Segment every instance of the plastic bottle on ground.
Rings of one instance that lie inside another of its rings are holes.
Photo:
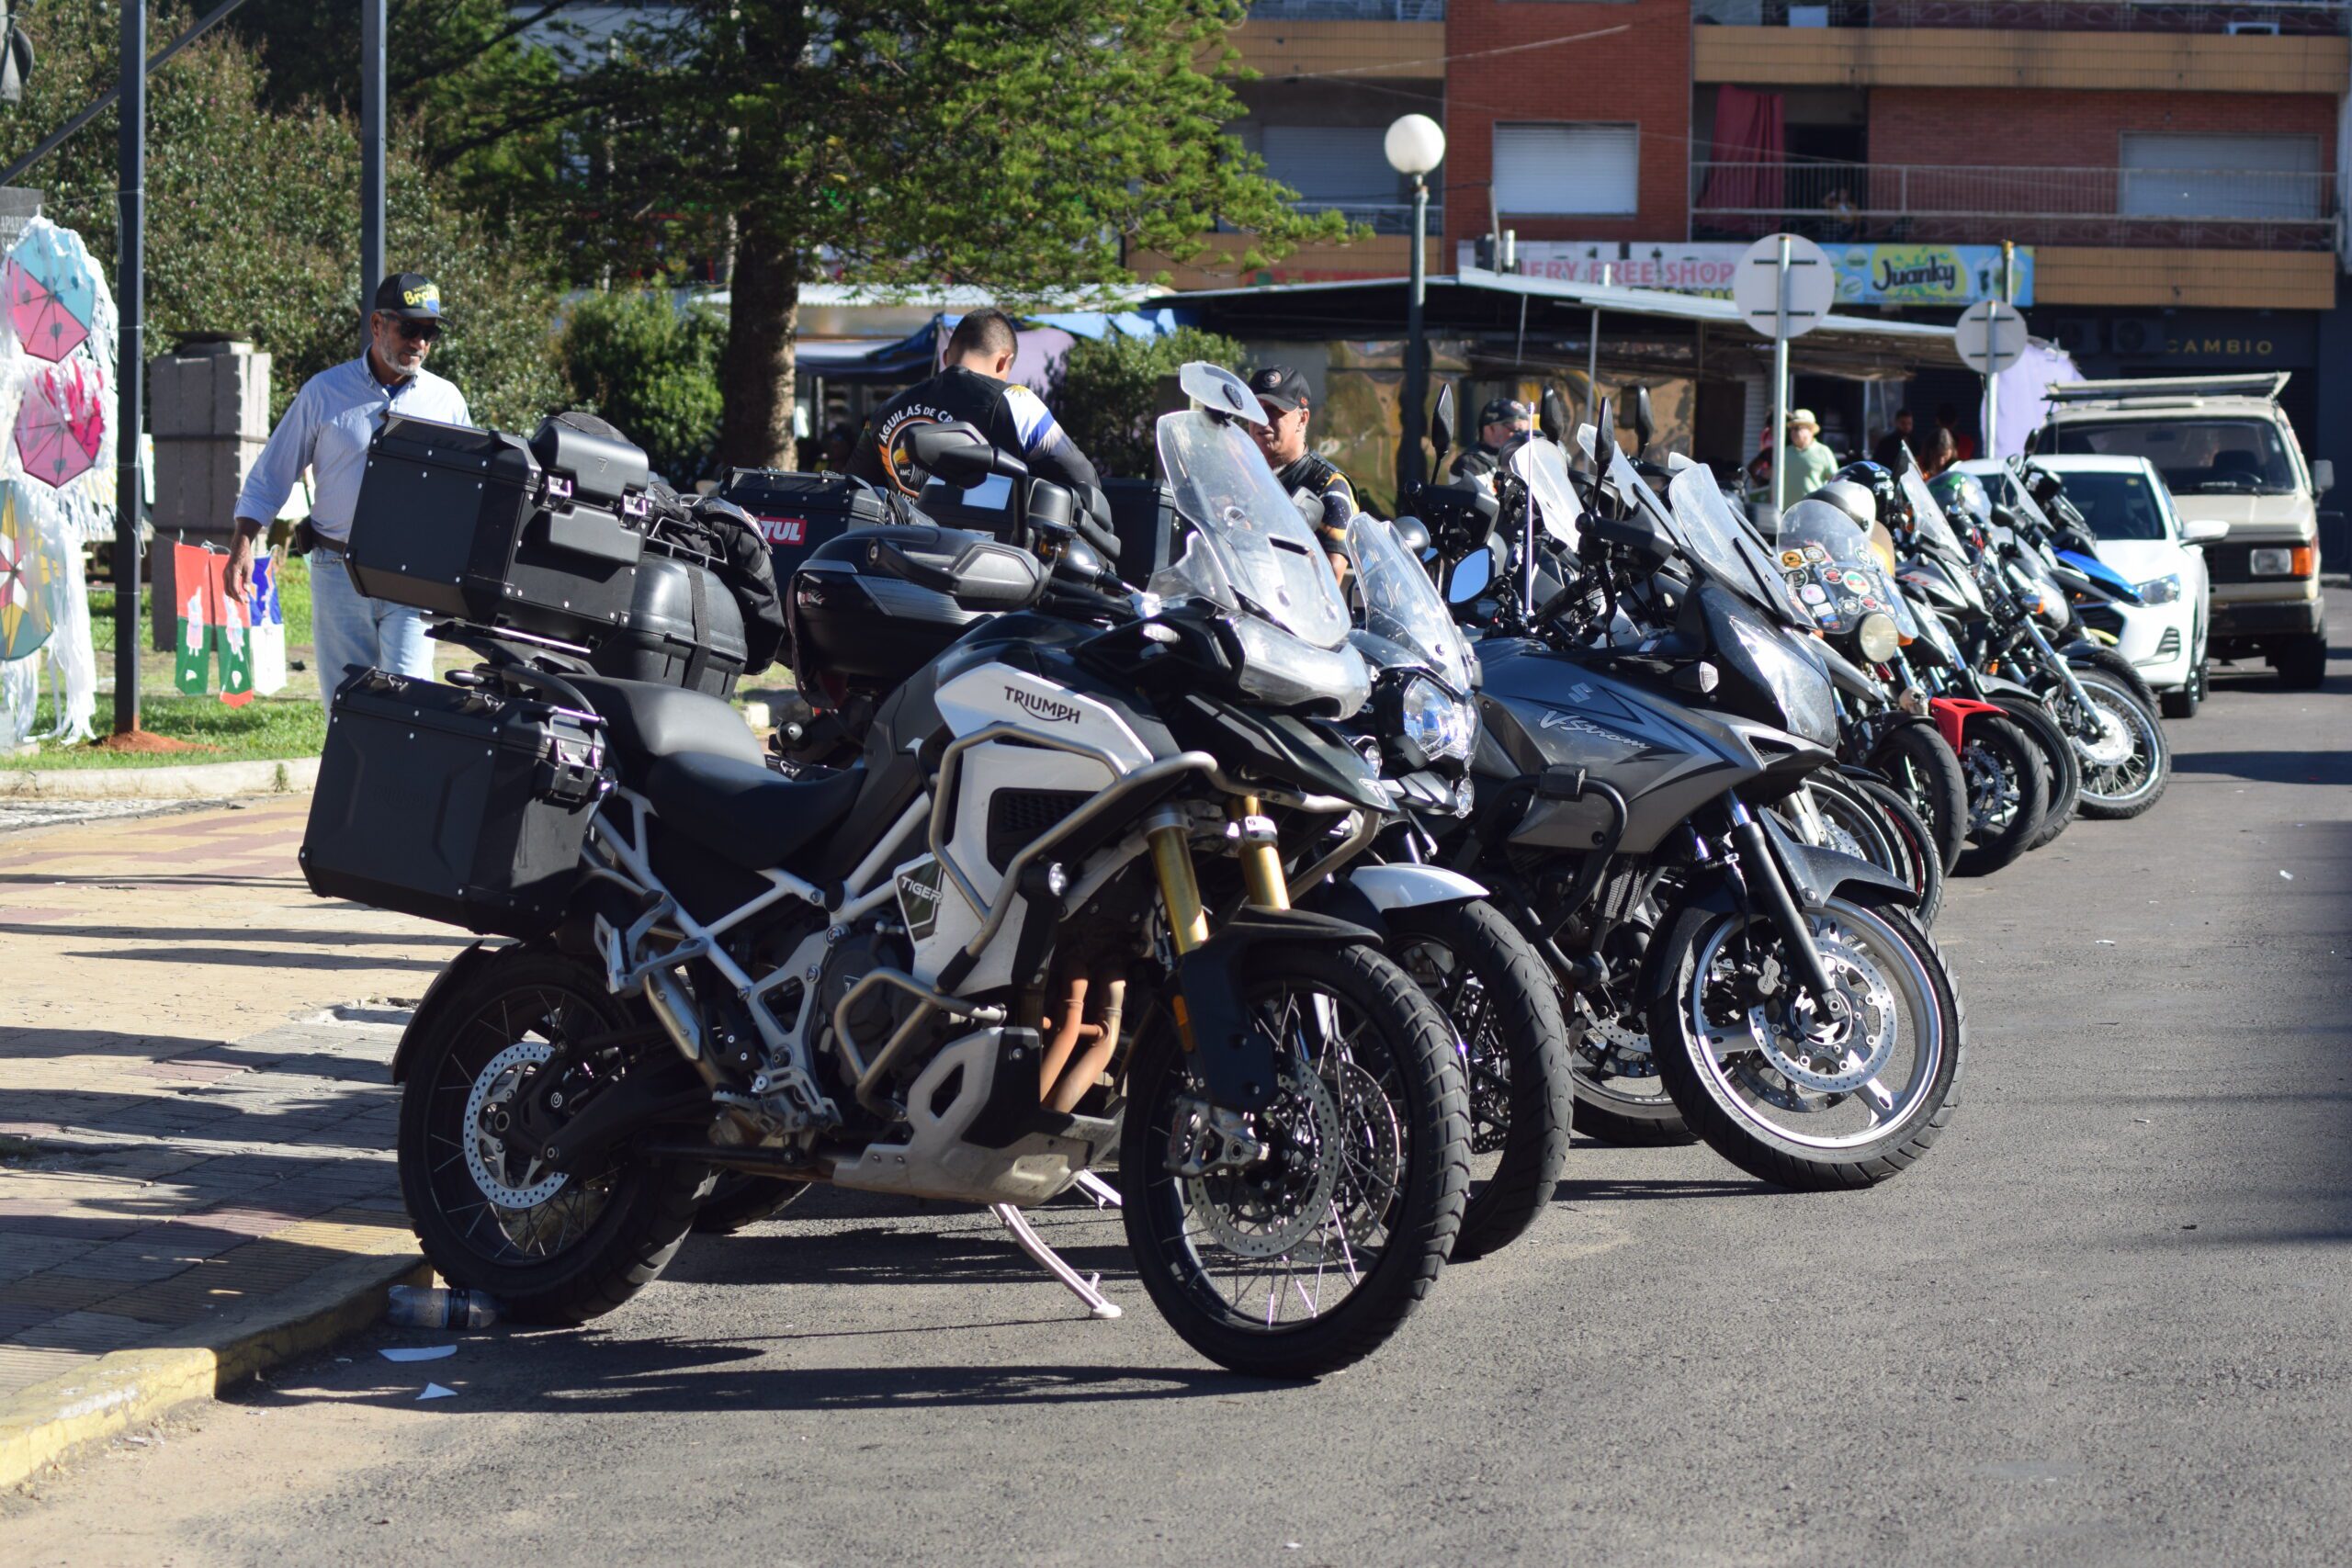
[[[498,1322],[499,1303],[488,1292],[401,1285],[390,1289],[386,1321],[395,1325],[436,1328],[485,1328]]]

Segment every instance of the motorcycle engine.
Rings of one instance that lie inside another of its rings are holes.
[[[855,931],[828,951],[819,979],[820,1033],[846,1088],[853,1085],[856,1075],[841,1054],[832,1025],[836,1008],[861,981],[876,969],[907,969],[912,959],[912,946],[902,934],[868,927]],[[854,1036],[869,1056],[879,1049],[915,1005],[913,998],[896,987],[884,986],[870,991],[851,1011],[848,1021]]]

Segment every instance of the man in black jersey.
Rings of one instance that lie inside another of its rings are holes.
[[[1303,491],[1315,499],[1344,497],[1348,514],[1360,508],[1349,479],[1337,467],[1306,450],[1306,437],[1311,411],[1306,382],[1294,367],[1279,365],[1261,367],[1249,378],[1249,385],[1263,408],[1269,423],[1250,429],[1283,490],[1295,494]],[[1333,516],[1333,509],[1327,508],[1326,517]]]
[[[1481,411],[1478,439],[1455,456],[1449,475],[1455,481],[1466,479],[1480,481],[1483,489],[1493,490],[1493,477],[1499,468],[1504,448],[1536,427],[1533,412],[1527,405],[1507,398],[1491,399]]]
[[[984,309],[965,315],[951,334],[939,373],[903,392],[872,414],[849,458],[849,474],[910,498],[922,492],[926,478],[907,451],[907,438],[924,424],[963,422],[974,426],[998,449],[1025,461],[1031,473],[1072,490],[1083,509],[1108,513],[1102,505],[1097,473],[1031,388],[1007,379],[1018,349],[1012,321],[1001,310]]]

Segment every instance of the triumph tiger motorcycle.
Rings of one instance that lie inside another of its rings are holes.
[[[1371,685],[1331,565],[1236,422],[1258,412],[1240,382],[1195,366],[1184,377],[1195,406],[1159,420],[1157,445],[1189,543],[1144,593],[1128,593],[1070,532],[1071,499],[967,431],[941,425],[913,437],[915,461],[951,484],[1020,478],[1027,513],[1018,542],[922,525],[856,531],[812,553],[788,588],[797,674],[821,687],[863,674],[883,690],[858,763],[807,780],[780,776],[727,703],[690,690],[581,674],[524,637],[481,637],[460,701],[574,728],[567,765],[523,772],[539,798],[571,801],[579,850],[535,915],[465,921],[522,940],[469,949],[435,980],[398,1049],[400,1177],[425,1255],[453,1285],[491,1291],[522,1320],[574,1324],[615,1308],[662,1272],[718,1170],[989,1205],[1041,1204],[1118,1155],[1125,1234],[1152,1303],[1202,1355],[1249,1374],[1307,1377],[1350,1364],[1385,1342],[1435,1282],[1462,1223],[1470,1142],[1455,1032],[1363,926],[1290,907],[1288,864],[1310,882],[1394,805],[1372,764],[1331,724],[1361,708]],[[1757,847],[1755,822],[1728,796],[1699,849],[1716,865],[1796,865],[1777,903],[1692,903],[1703,973],[1746,987],[1771,1015],[1846,1038],[1888,1000],[1827,926],[1807,942],[1803,979],[1768,994],[1749,956],[1816,885],[1827,917],[1883,942],[1880,918],[1840,902],[1812,860]],[[419,705],[452,694],[368,671],[350,685]],[[940,598],[983,618],[939,623]]]
[[[1774,810],[1833,761],[1838,734],[1828,674],[1809,651],[1809,617],[1700,468],[1678,472],[1662,503],[1611,443],[1587,513],[1558,446],[1532,439],[1509,458],[1529,502],[1514,536],[1474,540],[1494,511],[1466,506],[1435,532],[1449,600],[1483,635],[1478,811],[1445,845],[1448,863],[1475,875],[1521,921],[1590,1021],[1579,1047],[1578,1119],[1602,1121],[1602,1135],[1649,1142],[1689,1126],[1744,1170],[1791,1188],[1838,1188],[1883,1180],[1921,1156],[1949,1120],[1963,1055],[1963,1015],[1941,955],[1910,913],[1917,889],[1864,861],[1801,840]],[[1497,569],[1516,556],[1515,584]]]

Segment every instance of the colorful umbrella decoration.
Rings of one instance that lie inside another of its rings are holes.
[[[60,577],[59,565],[14,483],[0,488],[0,663],[21,659],[41,649],[52,633],[56,610],[53,585]]]
[[[105,424],[103,375],[87,359],[78,359],[40,371],[27,383],[13,437],[26,476],[61,488],[92,468],[100,449]]]
[[[29,229],[0,267],[0,301],[5,301],[9,321],[27,353],[50,362],[60,362],[88,337],[96,304],[96,282],[94,266],[69,232],[48,224]]]

